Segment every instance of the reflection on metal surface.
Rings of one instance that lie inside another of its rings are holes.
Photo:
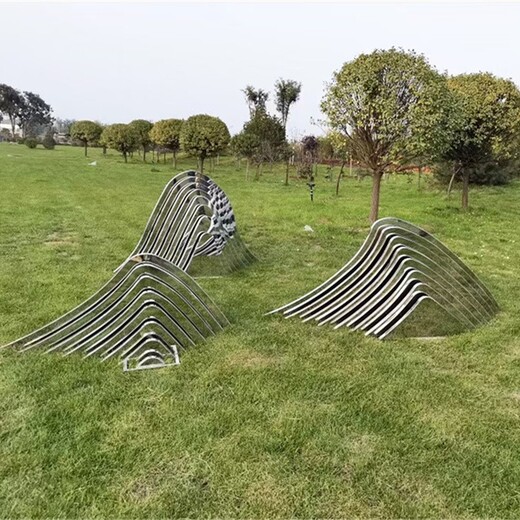
[[[131,256],[144,253],[152,254],[161,257],[188,272],[194,259],[198,257],[208,257],[209,262],[198,262],[199,267],[205,264],[208,268],[205,274],[212,274],[222,271],[232,271],[250,263],[255,259],[240,238],[237,230],[234,213],[228,198],[218,185],[206,176],[194,171],[186,171],[174,177],[166,186],[151,215],[141,238]]]
[[[179,364],[179,349],[194,345],[219,331],[228,324],[227,319],[193,279],[179,268],[154,255],[141,255],[130,258],[107,284],[89,299],[68,313],[40,329],[8,345],[23,352],[35,348],[42,348],[49,352],[61,352],[64,356],[77,352],[82,353],[84,357],[97,356],[103,360],[118,357],[125,370],[133,370]]]
[[[374,223],[367,238],[355,256],[340,270],[317,288],[296,300],[270,313],[282,312],[285,317],[298,316],[305,321],[314,320],[321,325],[329,323],[338,328],[344,326],[364,331],[366,335],[372,335],[382,339],[389,334],[410,315],[423,300],[431,299],[466,328],[470,329],[489,321],[498,312],[498,306],[492,295],[469,268],[445,246],[427,232],[407,222],[393,218],[385,218]]]

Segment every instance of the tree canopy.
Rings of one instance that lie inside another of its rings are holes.
[[[53,122],[52,109],[39,95],[28,91],[24,91],[21,96],[21,102],[17,114],[23,137],[35,135],[38,127],[47,127]]]
[[[139,145],[139,136],[135,128],[128,124],[112,124],[104,128],[101,137],[101,142],[107,146],[120,152],[123,156],[126,164],[128,154],[137,149]]]
[[[469,202],[469,182],[478,182],[489,177],[493,170],[500,178],[501,172],[507,167],[505,162],[515,157],[518,150],[517,137],[520,133],[520,91],[512,81],[497,77],[489,73],[459,74],[448,79],[448,84],[456,103],[456,122],[451,137],[450,145],[442,157],[452,163],[453,174],[463,178],[462,207],[467,209]]]
[[[279,79],[275,84],[276,110],[280,113],[282,125],[284,129],[284,133],[286,133],[286,129],[288,117],[291,105],[295,103],[299,98],[301,91],[301,84],[293,80],[289,80]]]
[[[146,154],[152,142],[150,135],[150,132],[153,126],[153,125],[150,121],[141,119],[137,119],[132,121],[129,123],[135,130],[138,136],[138,145],[141,149],[143,153],[143,161],[146,161]]]
[[[173,155],[173,163],[176,167],[176,154],[180,149],[180,141],[181,131],[184,121],[180,119],[166,119],[155,122],[150,132],[150,138],[155,145],[164,147],[172,151]]]
[[[322,102],[322,110],[326,114],[331,129],[340,133],[347,139],[355,157],[360,164],[373,173],[373,188],[370,221],[374,222],[378,217],[380,182],[382,175],[387,171],[408,165],[417,156],[434,156],[447,147],[450,122],[450,97],[446,78],[433,69],[422,55],[395,49],[377,50],[370,54],[363,54],[354,60],[345,64],[335,75]]]
[[[0,113],[7,115],[10,121],[11,127],[12,138],[14,138],[18,115],[20,111],[23,101],[23,99],[19,91],[8,85],[4,84],[0,84]]]
[[[80,120],[71,124],[70,129],[70,134],[72,138],[78,140],[83,144],[85,157],[87,155],[88,145],[98,142],[103,131],[103,129],[101,125],[95,122],[87,120]]]
[[[270,94],[262,89],[255,89],[252,85],[247,85],[243,90],[249,110],[250,114],[250,120],[254,117],[256,113],[261,112],[266,112],[266,104]]]
[[[200,170],[203,174],[204,160],[208,157],[215,156],[223,151],[229,143],[230,139],[229,131],[225,123],[220,119],[216,117],[204,114],[200,114],[189,117],[182,126],[181,135],[181,143],[185,152],[198,158],[200,163]]]

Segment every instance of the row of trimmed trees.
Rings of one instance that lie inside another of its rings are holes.
[[[494,171],[501,172],[518,162],[520,150],[520,91],[513,82],[487,73],[465,74],[451,77],[436,71],[422,55],[397,49],[389,49],[361,55],[336,72],[321,104],[322,110],[327,117],[332,139],[339,147],[347,150],[358,164],[372,173],[373,181],[370,221],[374,222],[378,217],[381,179],[385,173],[409,169],[410,165],[423,166],[428,165],[438,169],[451,184],[456,180],[462,181],[462,208],[467,209],[469,201],[469,185]]]
[[[72,138],[82,143],[87,157],[89,145],[98,145],[116,150],[122,154],[126,163],[130,154],[138,150],[142,152],[144,161],[146,161],[146,152],[157,149],[167,150],[173,154],[173,163],[176,168],[176,155],[181,149],[190,155],[198,158],[200,171],[203,171],[204,163],[207,158],[214,157],[226,149],[230,140],[229,130],[224,122],[216,117],[202,114],[192,116],[185,120],[177,119],[167,119],[152,123],[146,120],[135,120],[128,124],[113,124],[104,127],[98,123],[91,121],[76,121],[71,125],[70,134]]]

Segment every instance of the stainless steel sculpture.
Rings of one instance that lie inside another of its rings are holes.
[[[156,256],[144,254],[130,258],[108,283],[89,299],[68,313],[40,329],[8,345],[22,351],[43,347],[48,352],[60,352],[66,356],[78,351],[86,357],[97,356],[103,360],[118,357],[125,370],[157,367],[179,363],[179,350],[195,344],[220,331],[228,322],[223,314],[194,280],[179,268]]]
[[[137,254],[146,253],[162,257],[188,273],[195,258],[207,257],[206,262],[197,262],[199,271],[203,265],[208,274],[231,271],[247,265],[255,259],[240,238],[236,225],[234,213],[228,198],[221,188],[208,177],[193,171],[186,171],[173,178],[164,189],[150,217],[142,236],[130,257]]]
[[[142,238],[129,258],[118,268],[110,281],[89,299],[68,313],[40,329],[8,345],[21,351],[42,347],[48,352],[60,351],[65,355],[80,351],[86,357],[97,356],[104,360],[117,357],[125,370],[133,370],[179,364],[179,350],[203,340],[222,329],[229,323],[222,313],[187,272],[196,257],[220,260],[220,265],[210,261],[205,267],[213,274],[219,269],[231,270],[249,264],[254,258],[239,238],[232,207],[225,193],[210,179],[192,170],[175,176],[165,188],[149,220]]]
[[[498,306],[492,295],[469,268],[445,246],[427,232],[407,222],[393,218],[385,218],[374,223],[367,238],[355,256],[340,270],[317,288],[291,303],[274,310],[269,314],[281,312],[285,317],[298,316],[305,321],[314,320],[321,325],[331,323],[336,328],[345,326],[363,331],[368,335],[384,338],[406,319],[423,300],[431,299],[467,328],[473,328],[486,322],[496,314]]]

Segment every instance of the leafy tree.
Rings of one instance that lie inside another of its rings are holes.
[[[457,112],[456,124],[449,147],[442,158],[451,165],[452,181],[457,177],[461,178],[463,183],[462,196],[462,208],[467,210],[469,203],[469,183],[504,182],[509,175],[509,171],[518,151],[518,136],[520,132],[520,91],[512,81],[496,77],[489,73],[476,73],[449,77],[448,84],[456,100]]]
[[[95,122],[87,120],[80,120],[73,123],[70,128],[70,134],[72,138],[81,142],[84,147],[84,155],[87,156],[88,145],[98,142],[104,128],[99,124]]]
[[[54,122],[54,128],[56,132],[70,136],[71,128],[71,127],[75,122],[75,120],[71,119],[66,119],[56,118]]]
[[[180,139],[183,149],[189,154],[198,158],[200,165],[200,170],[203,174],[204,160],[208,157],[214,157],[225,149],[229,143],[230,139],[229,131],[225,123],[219,118],[203,114],[189,117],[182,126]]]
[[[283,127],[277,117],[270,115],[263,111],[257,111],[254,115],[252,119],[245,124],[241,133],[243,134],[242,141],[248,148],[248,159],[257,164],[257,178],[258,178],[260,166],[266,161],[272,163],[281,157],[281,151],[285,141],[285,136]]]
[[[180,143],[181,131],[184,121],[180,119],[167,119],[165,120],[161,120],[155,123],[149,133],[150,139],[156,146],[160,146],[171,150],[173,154],[173,166],[176,167],[176,155],[180,148]]]
[[[378,217],[381,178],[385,172],[406,166],[417,156],[435,156],[447,147],[451,122],[451,99],[445,78],[432,68],[424,57],[413,52],[392,49],[388,50],[377,50],[370,54],[363,54],[351,62],[346,63],[335,75],[322,102],[322,109],[328,119],[331,128],[346,138],[356,160],[373,174],[373,183],[370,221],[374,222]]]
[[[150,132],[154,125],[149,121],[141,119],[137,119],[139,120],[134,120],[129,123],[136,131],[138,136],[139,142],[139,146],[143,152],[143,161],[146,162],[146,154],[149,148],[152,143],[152,140],[150,136]]]
[[[286,133],[286,129],[287,121],[291,105],[298,100],[301,92],[301,84],[293,80],[287,80],[279,79],[275,84],[276,109],[280,113],[282,125],[284,129],[284,133]]]
[[[18,109],[17,116],[22,130],[22,134],[24,137],[35,134],[35,131],[38,126],[49,126],[53,122],[52,113],[52,108],[37,94],[25,90],[21,96],[21,102]]]
[[[260,148],[260,139],[255,135],[243,131],[233,137],[230,142],[231,149],[236,156],[246,158],[246,178],[248,177],[250,164],[253,159],[257,155]]]
[[[14,140],[17,121],[20,110],[23,103],[23,99],[19,91],[8,85],[4,84],[0,84],[0,113],[7,115],[10,121],[12,137]]]
[[[123,155],[125,163],[127,163],[127,155],[137,149],[139,145],[139,136],[135,128],[128,124],[112,124],[104,128],[101,137],[101,142],[105,145],[120,152]]]
[[[250,114],[250,120],[254,117],[256,113],[260,112],[265,113],[266,111],[266,104],[269,97],[269,93],[261,89],[256,90],[253,86],[248,85],[245,89],[242,90],[245,96],[248,106]]]

